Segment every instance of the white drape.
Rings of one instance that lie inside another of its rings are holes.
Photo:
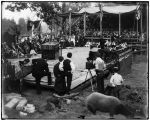
[[[139,6],[137,5],[127,5],[129,6],[125,5],[115,5],[111,6],[103,6],[102,9],[104,12],[111,13],[115,14],[124,13],[130,12],[139,8]],[[89,8],[84,8],[79,11],[79,13],[84,13],[85,12],[89,13],[93,14],[91,13],[96,13],[100,11],[99,7],[87,7]]]

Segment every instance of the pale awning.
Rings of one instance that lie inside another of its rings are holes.
[[[127,6],[123,5],[118,5],[120,6],[105,6],[103,7],[103,11],[104,11],[108,13],[118,14],[121,13],[121,14],[124,13],[131,12],[139,8],[139,6],[135,5],[129,6],[125,5]]]
[[[139,6],[137,5],[116,5],[110,6],[104,5],[102,8],[103,12],[115,14],[124,13],[131,12],[139,8]],[[87,12],[85,13],[93,14],[99,12],[100,12],[100,11],[99,7],[87,7],[89,8],[84,8],[79,11],[78,13],[82,13]]]

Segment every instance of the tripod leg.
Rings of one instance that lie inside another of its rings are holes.
[[[91,71],[89,69],[89,72],[91,76],[90,83],[91,81],[92,93],[94,91],[93,86],[93,77]]]
[[[87,72],[86,76],[85,81],[87,80],[88,72]]]
[[[91,71],[89,70],[92,80],[94,81],[94,79]],[[95,87],[97,87],[97,82],[95,82]]]

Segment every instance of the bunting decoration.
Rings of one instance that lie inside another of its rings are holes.
[[[33,26],[34,28],[35,29],[36,29],[40,27],[40,22],[42,21],[37,20],[39,21],[32,21],[28,20],[27,25],[27,29],[29,32],[32,28]]]
[[[27,25],[27,30],[30,31],[31,30],[33,25],[33,21],[28,20]]]
[[[27,25],[27,29],[28,31],[32,30],[32,36],[36,35],[34,34],[39,34],[40,32],[41,25],[41,21],[37,20],[39,21],[32,21],[28,20]]]

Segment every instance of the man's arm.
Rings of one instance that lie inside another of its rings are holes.
[[[120,74],[121,78],[121,84],[122,84],[124,80],[122,76]]]
[[[75,66],[73,62],[70,62],[70,65],[73,72],[75,70]]]
[[[63,66],[63,62],[60,62],[59,66],[59,70],[62,71],[64,71]]]
[[[115,86],[114,81],[114,77],[112,76],[111,75],[110,82],[112,85],[113,86]]]
[[[106,65],[104,61],[103,62],[103,69],[106,69]]]
[[[110,81],[111,84],[113,84],[113,76],[111,76]]]
[[[46,61],[45,67],[45,71],[48,73],[49,72],[48,63]]]

